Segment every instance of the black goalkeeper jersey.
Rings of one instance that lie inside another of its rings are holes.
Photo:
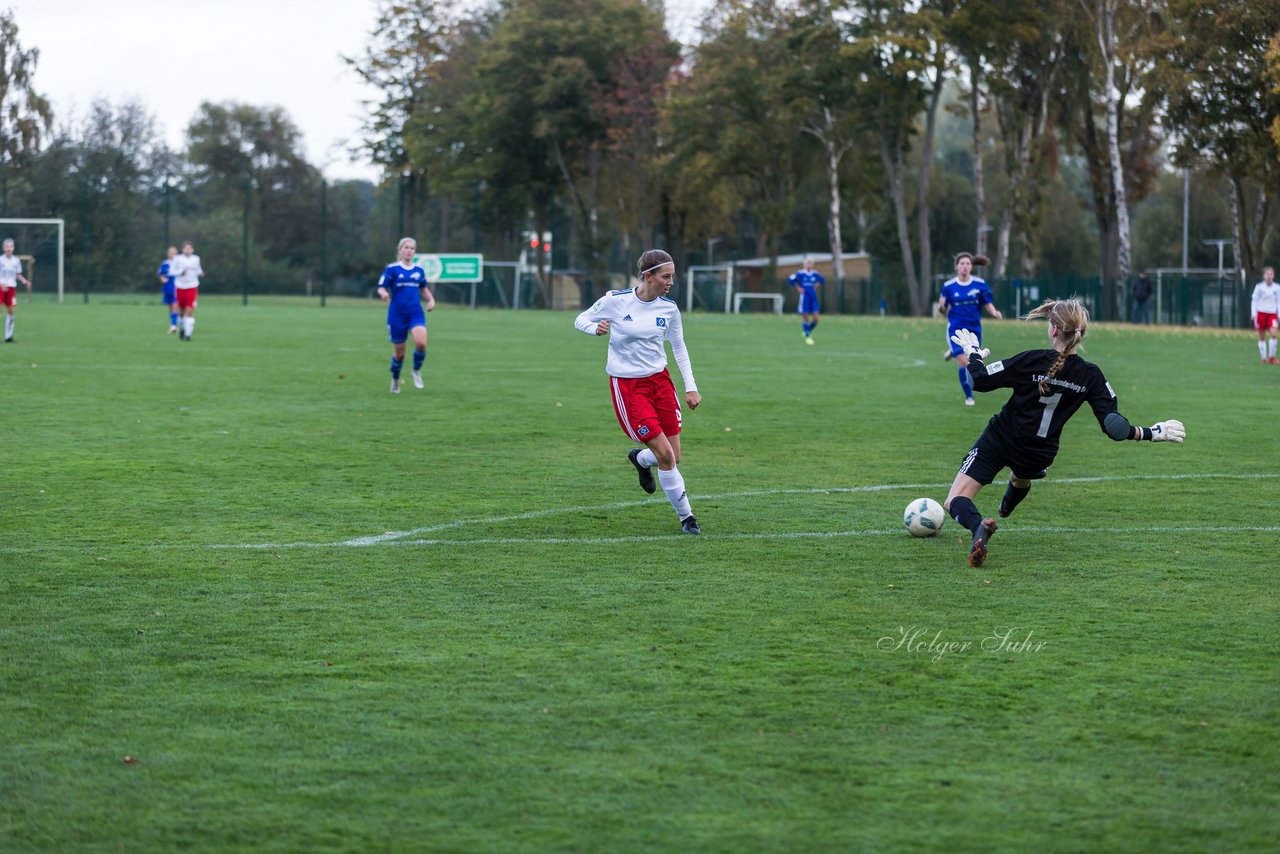
[[[1116,395],[1099,368],[1077,355],[1069,355],[1055,377],[1049,380],[1050,389],[1047,396],[1040,391],[1039,385],[1059,354],[1052,349],[1026,351],[1005,359],[985,364],[978,356],[970,356],[968,367],[975,390],[983,392],[1004,388],[1013,388],[1013,393],[1002,409],[988,422],[987,433],[1025,455],[1052,459],[1057,453],[1061,431],[1078,409],[1087,402],[1101,426],[1108,414],[1117,411]]]

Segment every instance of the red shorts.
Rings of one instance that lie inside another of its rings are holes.
[[[644,378],[624,378],[610,377],[611,392],[616,416],[625,433],[635,441],[645,443],[664,433],[669,436],[678,436],[681,430],[682,414],[669,373],[665,369],[658,373]]]
[[[1259,331],[1264,331],[1276,328],[1278,324],[1279,315],[1272,313],[1258,312],[1257,316],[1256,327]]]
[[[0,305],[12,307],[16,304],[17,287],[6,287],[0,286]]]
[[[176,288],[177,304],[179,309],[196,308],[198,287],[191,288]]]

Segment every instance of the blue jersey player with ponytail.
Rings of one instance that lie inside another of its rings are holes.
[[[947,338],[949,349],[945,359],[955,358],[959,366],[958,373],[959,381],[965,396],[965,405],[974,406],[973,389],[967,369],[968,355],[953,342],[952,338],[959,329],[966,329],[974,333],[981,344],[981,316],[984,309],[994,319],[1002,319],[1002,313],[995,307],[991,290],[984,280],[971,276],[974,265],[986,264],[985,256],[975,256],[967,252],[956,255],[955,266],[956,276],[943,284],[937,309],[948,318]]]
[[[400,391],[400,378],[404,360],[407,340],[411,335],[414,342],[412,378],[416,388],[423,389],[425,384],[421,374],[427,347],[427,327],[422,302],[426,301],[426,311],[434,310],[435,300],[428,286],[425,270],[412,262],[417,249],[414,239],[405,237],[398,244],[398,262],[387,266],[379,280],[377,292],[380,298],[388,304],[387,326],[390,340],[393,345],[393,354],[390,365],[391,379],[390,392],[397,395]]]

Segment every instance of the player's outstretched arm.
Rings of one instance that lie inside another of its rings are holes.
[[[1103,430],[1110,438],[1116,441],[1132,440],[1137,441],[1170,442],[1182,443],[1185,439],[1186,433],[1183,423],[1177,420],[1169,420],[1158,422],[1150,427],[1132,426],[1125,417],[1118,412],[1113,411],[1106,414],[1102,419]]]

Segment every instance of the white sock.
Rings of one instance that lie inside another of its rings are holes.
[[[5,325],[5,337],[9,338],[13,336],[15,319],[13,314],[6,314]]]
[[[1270,357],[1275,357],[1277,352],[1277,338],[1273,337],[1269,339],[1269,351]]]
[[[658,480],[662,488],[676,512],[679,519],[683,520],[692,514],[691,507],[686,495],[684,481],[677,467],[669,471],[658,470]]]
[[[191,336],[193,332],[195,321],[194,316],[189,316],[182,319],[184,333],[188,336]]]
[[[1267,345],[1265,340],[1259,338],[1258,344],[1258,348],[1260,355],[1263,359],[1267,358]]]
[[[637,457],[637,462],[642,466],[651,467],[657,464],[656,456],[652,450],[646,447],[641,450]]]

